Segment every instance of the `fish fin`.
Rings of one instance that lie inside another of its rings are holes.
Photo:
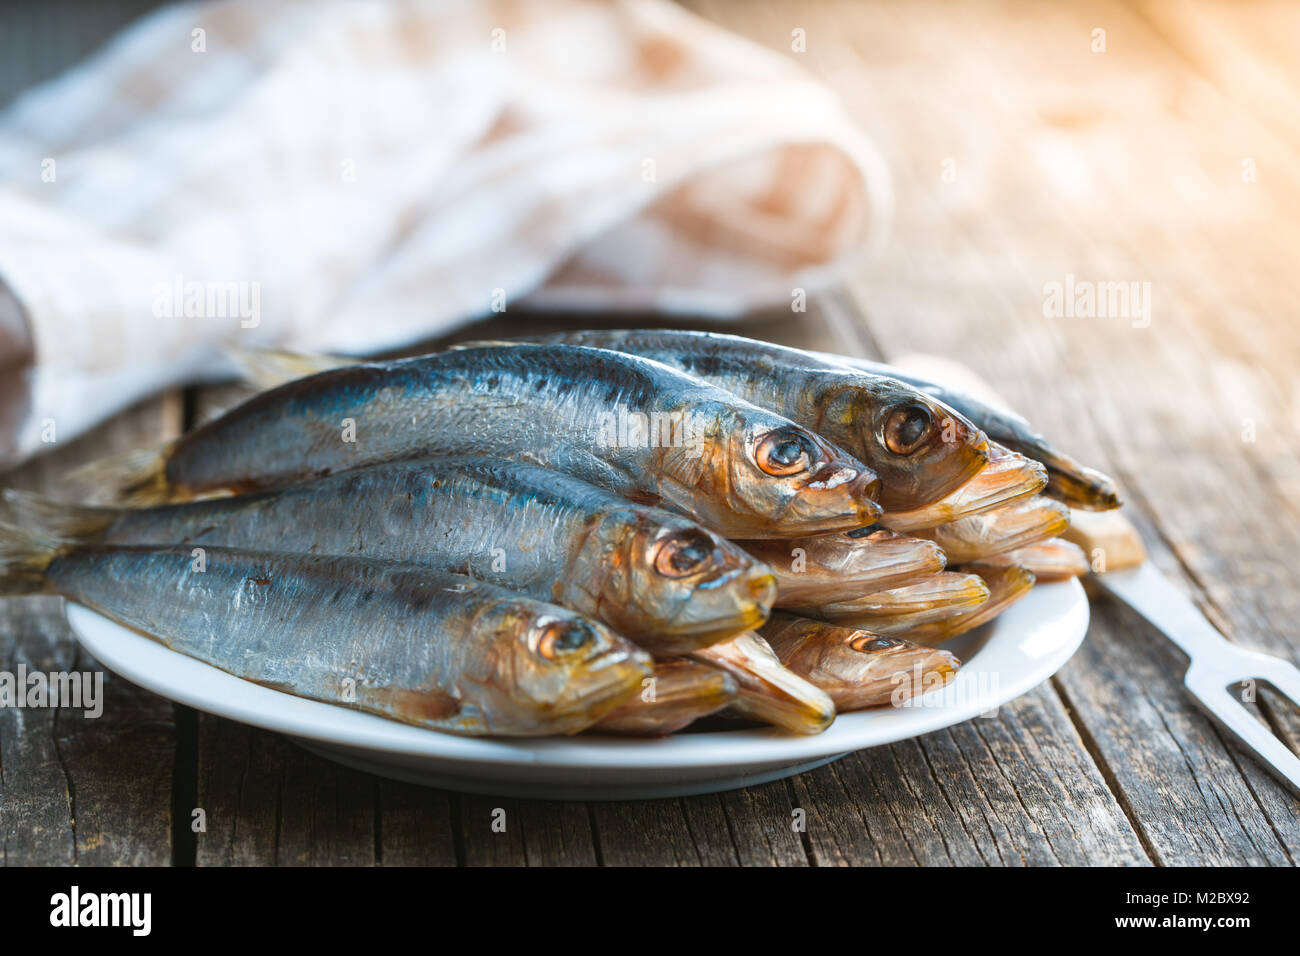
[[[17,595],[43,591],[46,570],[53,559],[65,545],[63,541],[41,533],[5,524],[0,522],[0,595]]]
[[[73,505],[52,501],[34,493],[7,488],[3,494],[7,510],[18,527],[68,541],[84,541],[92,538],[105,529],[122,511],[116,508]]]
[[[247,381],[263,389],[270,389],[294,380],[318,373],[353,364],[356,360],[333,355],[296,353],[285,350],[231,347],[226,350]]]
[[[627,492],[624,496],[633,503],[649,506],[656,507],[662,506],[663,502],[662,497],[651,492],[636,490]]]
[[[95,500],[135,506],[148,506],[166,503],[177,497],[176,491],[170,484],[166,476],[166,463],[172,443],[167,443],[151,449],[137,450],[91,462],[76,469],[69,476],[72,482]]]
[[[523,344],[538,344],[530,342],[506,339],[483,339],[479,340],[472,340],[454,344],[447,347],[446,352],[469,349],[509,347],[514,347]]]

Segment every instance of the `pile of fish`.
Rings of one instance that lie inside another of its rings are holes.
[[[900,703],[952,680],[961,663],[938,644],[990,620],[1041,581],[1081,575],[1089,568],[1081,550],[1062,539],[1072,507],[1101,511],[1119,505],[1113,482],[1067,457],[1018,417],[896,369],[724,335],[679,331],[594,331],[473,344],[407,360],[374,362],[259,352],[253,371],[267,390],[164,447],[94,464],[84,471],[100,504],[71,505],[9,490],[0,517],[0,593],[57,593],[236,676],[284,691],[433,729],[465,735],[669,734],[713,713],[808,734],[824,731],[840,712]]]

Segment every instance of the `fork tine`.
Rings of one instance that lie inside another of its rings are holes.
[[[1259,756],[1267,769],[1272,772],[1297,795],[1300,795],[1300,759],[1265,726],[1260,723],[1243,705],[1240,701],[1218,683],[1210,674],[1203,672],[1194,675],[1195,667],[1188,671],[1186,683],[1188,692],[1203,710],[1243,746]]]
[[[1288,698],[1292,704],[1300,707],[1300,668],[1280,658],[1267,657],[1258,667],[1257,680],[1268,683],[1281,695]]]

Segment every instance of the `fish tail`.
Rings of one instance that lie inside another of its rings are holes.
[[[73,505],[52,501],[34,493],[8,489],[3,494],[8,518],[12,518],[14,524],[24,529],[68,541],[84,541],[94,538],[110,524],[121,513],[119,508]]]
[[[91,462],[76,469],[70,475],[70,480],[95,500],[134,506],[150,506],[166,503],[178,496],[165,475],[170,443],[151,449],[133,451]]]
[[[306,376],[354,364],[354,360],[338,356],[314,354],[302,354],[283,350],[233,347],[227,349],[231,358],[237,363],[244,378],[250,383],[262,389],[269,389]]]
[[[44,587],[46,571],[53,559],[66,544],[62,541],[41,533],[0,523],[0,595],[17,595],[41,592]]]

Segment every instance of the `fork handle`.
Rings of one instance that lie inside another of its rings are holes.
[[[1192,659],[1207,663],[1224,656],[1225,650],[1234,651],[1238,650],[1211,624],[1191,601],[1148,561],[1135,568],[1094,575],[1094,581],[1140,614]]]
[[[1098,584],[1135,610],[1193,659],[1206,654],[1205,663],[1214,660],[1223,663],[1225,649],[1239,650],[1210,624],[1196,606],[1149,562],[1138,531],[1122,513],[1116,511],[1097,513],[1075,511],[1066,537],[1084,549],[1093,560],[1097,555],[1104,564],[1093,566],[1098,572],[1092,576]]]

